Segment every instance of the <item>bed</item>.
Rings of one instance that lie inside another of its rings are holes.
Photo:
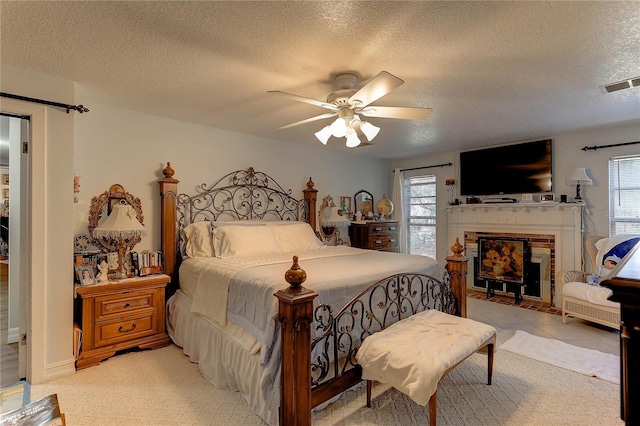
[[[311,408],[319,406],[360,381],[360,372],[354,356],[363,338],[408,315],[430,308],[464,315],[466,260],[459,245],[455,246],[454,255],[449,257],[444,281],[437,261],[426,257],[359,249],[342,246],[324,246],[315,234],[316,189],[310,178],[300,201],[266,174],[250,168],[229,173],[210,185],[200,185],[193,195],[179,194],[174,173],[169,163],[160,180],[162,241],[166,273],[171,276],[174,292],[167,302],[167,329],[170,336],[199,367],[202,375],[216,386],[239,391],[247,401],[249,408],[269,424],[310,424]]]

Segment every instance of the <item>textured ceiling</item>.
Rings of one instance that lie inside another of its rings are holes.
[[[327,112],[322,108],[266,93],[272,89],[321,100],[336,89],[331,78],[343,70],[358,73],[362,84],[384,69],[406,82],[374,105],[428,107],[434,110],[427,121],[369,119],[382,129],[372,145],[355,149],[362,155],[384,158],[406,157],[418,154],[540,138],[576,129],[640,119],[640,87],[605,95],[599,86],[640,75],[640,2],[355,2],[248,2],[2,2],[1,6],[1,63],[62,77],[90,87],[113,103],[127,108],[242,133],[303,144],[320,144],[312,134],[330,121],[319,121],[280,131],[277,127]],[[344,150],[344,139],[331,138],[328,148]]]

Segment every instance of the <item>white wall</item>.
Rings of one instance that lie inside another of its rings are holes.
[[[77,118],[75,124],[74,172],[81,177],[78,201],[74,206],[74,233],[86,233],[91,198],[107,191],[112,184],[119,183],[130,193],[140,198],[148,234],[136,248],[141,249],[160,249],[158,178],[162,177],[161,171],[169,160],[176,173],[174,177],[180,181],[179,191],[193,193],[197,185],[204,183],[210,184],[229,172],[250,167],[268,174],[296,197],[300,198],[310,176],[315,182],[319,200],[330,193],[338,202],[341,195],[352,195],[362,187],[381,198],[388,182],[383,161],[363,158],[357,154],[336,152],[323,146],[311,147],[259,138],[127,110],[99,103],[99,99],[89,99],[83,95],[83,87],[78,85],[77,98],[92,111]]]
[[[539,139],[553,138],[553,192],[558,199],[561,194],[567,194],[570,202],[577,195],[575,186],[566,185],[565,181],[576,167],[585,167],[593,182],[593,186],[582,186],[581,195],[586,202],[589,213],[585,215],[585,233],[608,236],[608,161],[610,157],[635,154],[640,153],[640,145],[632,145],[587,151],[581,149],[586,146],[617,144],[640,140],[640,121],[611,126],[587,129],[569,133],[554,135],[541,135]],[[390,161],[390,168],[410,168],[451,162],[454,166],[441,168],[434,168],[405,172],[405,177],[433,174],[437,179],[437,202],[438,206],[437,221],[437,258],[441,260],[450,253],[449,248],[453,243],[447,235],[447,219],[445,209],[447,200],[444,182],[446,178],[455,178],[457,186],[459,182],[459,151],[451,151],[441,153]],[[505,143],[520,141],[499,141]]]

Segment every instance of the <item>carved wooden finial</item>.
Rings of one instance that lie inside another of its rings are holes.
[[[312,179],[310,176],[308,183],[307,181],[307,185],[306,183],[308,189],[313,189],[313,188],[315,184],[312,180]]]
[[[457,236],[454,245],[451,246],[451,250],[454,254],[453,253],[453,257],[463,257],[462,254],[464,250],[464,246],[461,245]]]
[[[163,169],[162,172],[166,178],[172,178],[175,172],[171,167],[170,164],[170,162],[168,162],[166,168]]]
[[[306,279],[306,272],[299,266],[298,261],[298,256],[293,256],[293,264],[289,270],[285,274],[285,279],[290,285],[292,289],[298,289],[301,285]]]

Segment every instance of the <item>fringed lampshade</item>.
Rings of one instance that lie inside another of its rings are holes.
[[[124,263],[124,257],[126,253],[127,247],[131,245],[133,239],[137,239],[142,235],[146,234],[146,230],[142,224],[138,220],[137,215],[133,207],[127,204],[115,204],[111,213],[104,222],[93,230],[93,237],[108,242],[114,242],[118,250],[118,268],[115,278],[122,279],[128,277]]]

